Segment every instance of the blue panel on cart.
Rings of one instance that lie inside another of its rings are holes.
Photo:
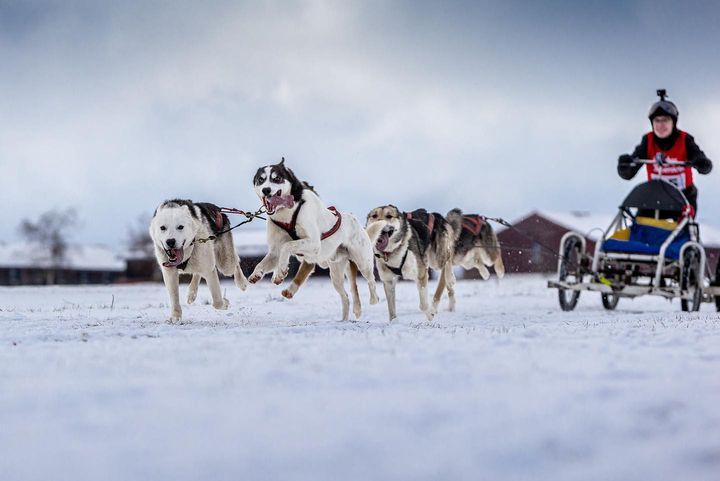
[[[634,224],[631,228],[629,240],[609,239],[604,242],[602,249],[607,252],[615,252],[657,255],[663,242],[667,239],[671,231],[664,229],[651,226]],[[680,250],[685,243],[689,241],[689,234],[685,231],[680,234],[670,245],[666,251],[665,257],[672,259],[678,259]]]

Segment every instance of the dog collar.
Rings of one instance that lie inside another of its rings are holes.
[[[302,206],[305,202],[305,200],[301,199],[291,219],[291,223],[285,223],[277,221],[271,218],[273,223],[287,232],[293,240],[298,240],[299,238],[296,231],[296,224],[298,215]]]

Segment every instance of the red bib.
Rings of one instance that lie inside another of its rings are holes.
[[[688,166],[680,166],[668,165],[660,166],[656,164],[646,164],[646,168],[648,176],[648,180],[657,179],[662,179],[670,182],[683,190],[693,185],[693,180],[692,169]],[[683,131],[678,131],[679,135],[674,144],[670,149],[666,151],[661,149],[656,143],[652,132],[647,134],[648,148],[648,159],[653,160],[657,153],[663,152],[669,159],[679,161],[687,161],[686,140],[687,133]]]

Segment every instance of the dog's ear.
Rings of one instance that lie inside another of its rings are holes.
[[[284,166],[282,163],[285,174],[285,178],[290,182],[291,186],[291,194],[296,202],[300,202],[302,195],[302,191],[305,189],[304,182],[300,181],[291,169]],[[284,157],[283,160],[284,163]]]
[[[186,206],[188,210],[192,224],[193,228],[193,235],[199,231],[203,226],[203,217],[201,209],[198,205],[194,204]]]
[[[157,213],[162,204],[161,204],[157,207],[156,207],[153,213],[150,223],[148,227],[148,231],[151,238],[154,242],[154,233],[155,219],[157,215]]]
[[[285,166],[284,165],[285,160],[284,155],[282,158],[281,156],[281,161],[279,165]]]

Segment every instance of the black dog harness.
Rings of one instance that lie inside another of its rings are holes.
[[[273,223],[288,233],[292,240],[299,240],[300,238],[297,233],[296,226],[297,218],[300,210],[305,201],[303,198],[298,204],[298,206],[293,215],[290,223],[284,223],[271,219]],[[333,206],[327,207],[336,217],[336,221],[333,227],[329,230],[321,235],[321,240],[324,240],[334,234],[340,228],[342,221],[342,217],[339,211]]]
[[[426,213],[423,209],[411,212],[406,212],[404,215],[408,222],[409,228],[414,230],[418,238],[422,237],[418,231],[420,225],[425,229],[427,242],[424,248],[425,251],[429,248],[431,236],[434,230],[435,215],[431,213]],[[402,270],[406,261],[410,248],[408,246],[399,266],[395,267],[389,265],[385,263],[386,268],[398,276],[402,277]],[[422,214],[427,214],[427,223],[419,216]],[[377,253],[375,257],[381,257]]]
[[[389,265],[386,262],[385,266],[392,272],[396,275],[402,277],[402,270],[406,261],[408,254],[410,250],[408,246],[399,266],[397,267],[393,267]]]

